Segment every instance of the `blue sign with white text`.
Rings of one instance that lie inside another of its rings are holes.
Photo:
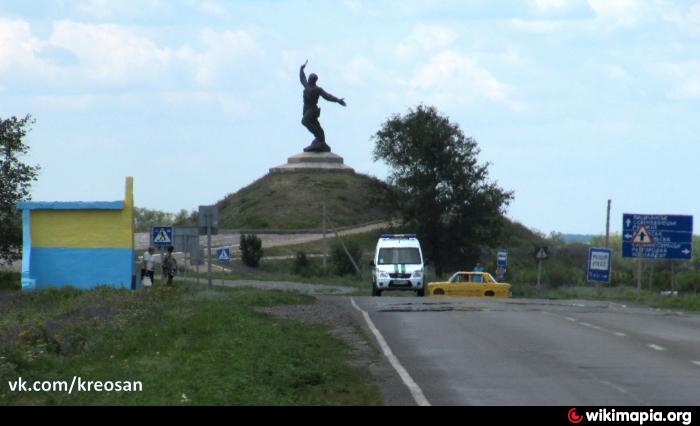
[[[508,253],[506,249],[498,249],[497,254],[497,266],[501,266],[506,267],[507,265],[507,255]]]
[[[587,282],[597,282],[610,283],[612,256],[612,249],[604,248],[590,248],[589,251],[587,273]]]
[[[693,216],[685,215],[659,215],[623,214],[623,223],[622,256],[652,259],[690,259],[692,255]]]

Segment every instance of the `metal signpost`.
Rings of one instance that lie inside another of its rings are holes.
[[[211,235],[218,233],[218,211],[216,206],[199,206],[198,223],[200,230],[204,230],[207,236],[208,271],[208,286],[212,288],[212,264],[211,241]]]
[[[541,285],[541,277],[542,261],[549,259],[549,251],[548,247],[536,247],[534,254],[538,262],[537,283],[537,288],[539,292]]]
[[[170,226],[153,226],[151,236],[152,245],[159,247],[165,247],[169,246],[173,244],[173,228]]]
[[[507,268],[507,259],[508,253],[507,249],[498,249],[497,254],[497,264],[496,275],[497,281],[502,282],[504,281],[505,275]]]
[[[217,258],[220,263],[230,263],[232,260],[231,253],[231,249],[229,248],[220,248],[216,250],[216,254]],[[222,286],[224,283],[224,278],[225,270],[222,266]]]
[[[173,244],[175,252],[182,252],[184,257],[184,266],[183,270],[186,270],[187,265],[194,266],[195,264],[193,260],[196,255],[195,253],[199,248],[199,231],[197,227],[193,226],[175,226],[173,229]]]
[[[612,251],[607,248],[589,248],[587,275],[587,282],[605,283],[610,284],[611,274]]]
[[[637,286],[639,292],[641,290],[642,272],[642,259],[662,259],[671,260],[675,259],[690,260],[692,255],[692,244],[693,216],[687,215],[659,215],[637,214],[623,214],[623,226],[622,257],[639,258]]]
[[[160,257],[159,259],[162,266],[165,254],[164,249],[169,246],[173,245],[173,228],[170,226],[153,226],[151,234],[151,245],[160,248]],[[161,277],[164,277],[164,274],[161,267]]]

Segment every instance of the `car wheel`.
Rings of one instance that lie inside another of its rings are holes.
[[[485,294],[486,297],[491,297],[495,296],[495,293],[493,291],[489,290],[490,291],[486,291]]]
[[[424,297],[425,295],[425,289],[423,288],[420,289],[416,291],[418,297]]]

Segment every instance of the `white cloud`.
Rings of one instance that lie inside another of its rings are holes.
[[[595,13],[598,19],[610,27],[628,27],[636,25],[644,13],[645,5],[641,0],[588,0],[588,4]]]
[[[559,31],[563,28],[563,24],[561,21],[553,20],[533,20],[511,19],[509,22],[512,27],[518,30],[541,34],[546,34]]]
[[[71,51],[78,59],[80,67],[77,71],[81,78],[111,85],[122,85],[139,81],[158,81],[162,76],[161,72],[167,67],[172,55],[169,49],[159,47],[146,37],[137,34],[128,28],[123,26],[108,24],[92,24],[69,21],[59,21],[54,24],[54,28],[49,40],[52,44]]]
[[[129,19],[141,17],[143,18],[153,16],[162,15],[164,11],[168,9],[168,2],[163,0],[82,0],[75,5],[76,10],[80,16],[92,19],[105,20]]]
[[[667,92],[667,97],[678,100],[700,99],[700,61],[689,61],[691,62],[669,64],[662,67],[672,85],[672,86]]]
[[[519,105],[511,99],[509,87],[497,79],[486,69],[480,65],[473,59],[454,50],[449,50],[433,56],[429,62],[418,67],[411,78],[405,83],[410,89],[418,91],[428,95],[436,95],[442,99],[458,103],[471,101],[475,98],[484,98],[497,103],[503,104],[513,109],[518,109]]]
[[[418,25],[411,33],[406,40],[398,44],[396,51],[397,56],[403,59],[409,58],[427,51],[441,50],[452,46],[457,39],[457,33],[453,30],[445,26],[431,25]]]
[[[12,68],[29,69],[39,66],[41,62],[38,55],[44,44],[36,37],[32,33],[30,25],[28,22],[21,20],[8,20],[0,19],[0,71],[6,70]]]
[[[264,55],[263,51],[249,34],[244,31],[228,31],[218,32],[206,27],[200,34],[200,40],[203,47],[196,49],[190,46],[186,46],[178,50],[176,55],[178,59],[185,62],[193,72],[196,82],[204,86],[210,86],[218,84],[227,79],[227,74],[236,69],[240,70],[242,65],[242,59],[247,60]],[[251,75],[255,72],[251,70]]]

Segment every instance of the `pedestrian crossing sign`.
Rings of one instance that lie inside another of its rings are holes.
[[[160,247],[173,245],[173,227],[154,226],[152,229],[152,241],[154,246],[158,246]]]
[[[231,257],[230,248],[219,248],[221,249],[217,249],[217,257],[220,262],[229,262],[231,261]]]

